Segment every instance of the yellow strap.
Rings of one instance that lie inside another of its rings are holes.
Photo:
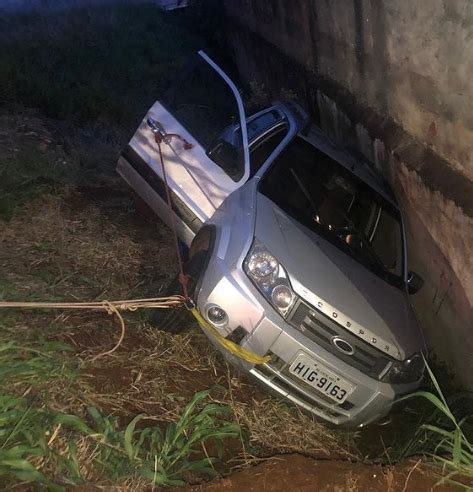
[[[164,298],[140,299],[130,300],[75,303],[28,302],[0,302],[0,308],[29,308],[36,309],[40,308],[49,309],[82,309],[103,310],[111,314],[116,314],[120,321],[121,329],[121,333],[119,341],[113,349],[100,355],[107,355],[115,351],[121,343],[125,334],[125,325],[122,317],[119,311],[126,310],[134,311],[141,308],[173,308],[183,304],[185,299],[181,296],[172,296]],[[190,310],[198,322],[202,329],[210,333],[217,341],[221,345],[228,351],[238,357],[252,364],[264,364],[271,360],[271,356],[261,356],[240,346],[224,337],[211,325],[204,319],[196,308]]]
[[[197,309],[194,308],[190,310],[198,322],[202,329],[210,333],[217,341],[221,345],[228,351],[234,355],[252,364],[262,364],[267,363],[271,360],[271,356],[261,356],[251,351],[241,347],[235,343],[225,338],[211,325],[205,320]]]

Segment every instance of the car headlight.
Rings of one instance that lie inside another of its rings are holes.
[[[244,270],[259,290],[272,305],[285,317],[294,303],[296,297],[291,287],[287,273],[281,264],[262,244],[255,241],[255,242],[244,262]]]
[[[417,353],[404,361],[395,361],[390,368],[387,374],[383,377],[383,381],[393,384],[406,384],[415,382],[421,379],[424,373],[425,365],[424,359],[421,353]]]

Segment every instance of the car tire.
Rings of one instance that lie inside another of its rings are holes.
[[[160,330],[170,333],[177,334],[184,331],[196,321],[193,315],[183,306],[178,308],[162,309],[157,309],[152,312],[150,323]],[[188,292],[191,299],[193,299],[196,292],[196,288],[201,274],[204,268],[207,255],[207,251],[198,251],[184,266],[184,273],[189,277],[188,286]],[[179,273],[170,282],[167,287],[160,292],[160,295],[165,296],[182,295],[182,288],[179,282]]]

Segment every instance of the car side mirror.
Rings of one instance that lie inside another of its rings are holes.
[[[207,152],[207,156],[211,159],[231,176],[235,175],[238,171],[240,166],[239,165],[241,158],[239,150],[236,146],[223,139],[218,139]]]
[[[412,294],[416,294],[423,286],[424,285],[424,281],[422,277],[416,273],[412,271],[408,271],[407,281],[407,285],[408,293],[412,295]]]

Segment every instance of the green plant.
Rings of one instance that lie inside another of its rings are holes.
[[[164,431],[158,426],[136,428],[137,424],[144,419],[145,415],[137,415],[124,430],[118,428],[117,422],[112,418],[103,416],[96,408],[88,409],[98,430],[94,437],[100,444],[95,452],[94,460],[106,470],[108,476],[119,479],[136,473],[158,485],[183,485],[185,476],[191,472],[204,473],[211,476],[215,474],[213,466],[214,458],[206,456],[202,457],[202,445],[210,440],[221,446],[223,439],[239,437],[240,431],[238,424],[225,419],[230,411],[226,406],[210,403],[199,409],[198,405],[208,397],[209,391],[202,391],[195,394],[177,422],[170,423]]]
[[[81,466],[93,468],[95,474],[116,480],[140,476],[158,485],[174,485],[183,484],[187,474],[197,472],[212,475],[214,458],[208,457],[201,446],[209,440],[220,447],[224,439],[238,437],[240,433],[239,425],[227,418],[232,413],[227,406],[212,403],[202,404],[210,392],[204,391],[197,393],[188,404],[177,421],[166,425],[164,429],[157,425],[136,427],[145,422],[146,416],[141,414],[132,419],[126,428],[122,428],[116,418],[105,415],[95,407],[89,407],[89,424],[85,418],[52,409],[47,403],[47,392],[54,381],[74,381],[76,370],[60,354],[71,350],[69,346],[55,342],[40,341],[23,346],[14,340],[0,342],[0,480],[8,484],[12,479],[32,483],[41,484],[52,490],[64,490],[58,483],[77,483],[83,480]],[[78,442],[88,443],[85,454],[78,456]],[[45,463],[53,464],[53,476],[45,471]],[[15,389],[23,395],[14,394]],[[63,443],[56,447],[56,441]]]
[[[45,342],[28,345],[21,345],[15,341],[11,340],[0,343],[0,373],[1,389],[6,389],[12,384],[18,385],[25,384],[36,386],[49,384],[56,379],[73,379],[76,373],[70,364],[65,364],[64,360],[58,354],[65,351],[72,351],[71,347],[65,344],[57,342]]]
[[[40,408],[36,399],[30,402],[25,398],[3,393],[0,398],[0,478],[8,479],[12,478],[26,482],[43,484],[52,490],[63,490],[60,486],[56,484],[41,471],[36,463],[47,459],[56,461],[56,471],[65,478],[69,475],[71,481],[80,477],[79,473],[74,461],[71,457],[74,448],[70,446],[68,456],[60,453],[51,446],[51,434],[49,429],[57,429],[63,426],[67,428],[84,432],[88,430],[87,426],[79,418],[75,416]]]
[[[425,391],[419,391],[405,397],[404,399],[419,397],[423,398],[430,402],[435,410],[429,422],[420,426],[414,437],[405,448],[404,456],[420,453],[433,457],[435,461],[441,463],[449,470],[449,474],[442,478],[439,482],[453,481],[458,485],[464,485],[453,477],[455,476],[473,478],[473,444],[468,437],[464,427],[469,417],[458,420],[452,411],[440,387],[436,378],[427,362],[426,367],[436,393]]]
[[[47,409],[42,406],[42,393],[55,381],[73,381],[76,375],[76,370],[65,362],[61,354],[72,349],[68,345],[56,342],[39,341],[22,345],[14,340],[8,340],[10,333],[3,330],[0,345],[0,477],[7,480],[13,478],[23,481],[41,483],[52,489],[57,488],[54,484],[34,463],[54,456],[58,463],[58,471],[67,464],[67,459],[57,453],[49,446],[48,439],[49,430],[61,425],[81,427],[80,419]],[[12,392],[16,390],[26,396],[19,396]]]

